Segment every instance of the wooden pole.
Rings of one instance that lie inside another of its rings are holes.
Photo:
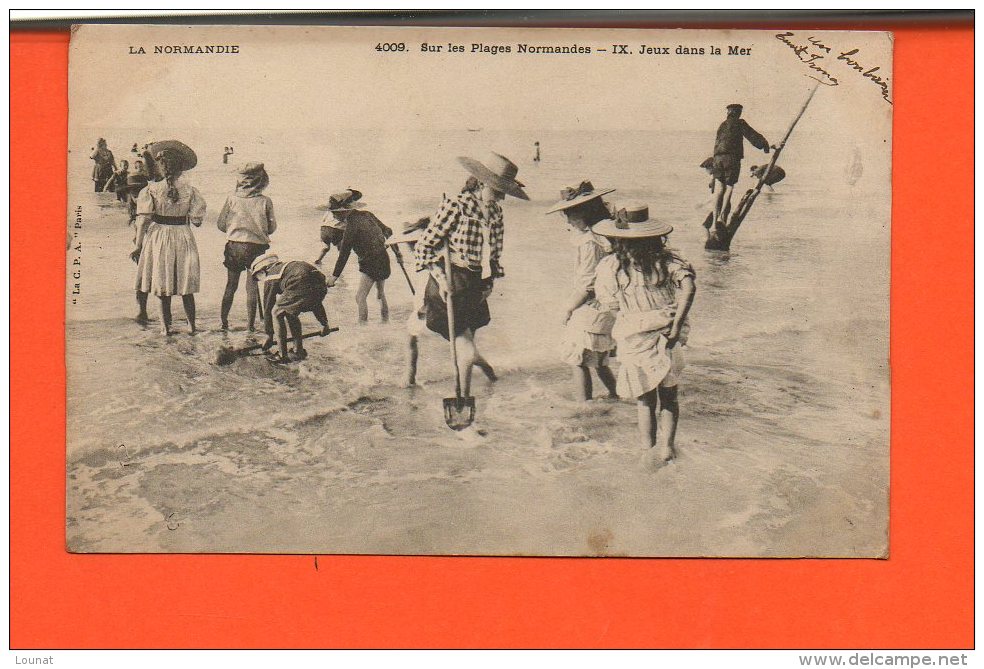
[[[746,192],[733,212],[727,225],[721,226],[715,223],[709,231],[705,246],[705,250],[729,250],[731,241],[747,215],[762,189],[768,176],[775,165],[791,134],[806,110],[818,88],[819,82],[812,90],[788,129],[780,143],[776,146],[770,161],[754,187]]]

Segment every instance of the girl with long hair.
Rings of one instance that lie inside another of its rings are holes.
[[[195,314],[196,308],[194,294],[200,290],[200,266],[198,248],[190,226],[201,226],[207,206],[199,191],[182,178],[184,172],[197,164],[196,154],[181,142],[170,140],[150,144],[144,158],[160,180],[151,183],[139,193],[137,200],[137,235],[131,257],[138,265],[136,287],[139,312],[137,320],[144,323],[149,320],[146,309],[148,295],[152,293],[160,297],[163,335],[171,335],[171,297],[180,294],[192,335],[196,332]]]
[[[674,444],[679,414],[678,382],[684,363],[681,348],[686,342],[689,329],[687,317],[696,292],[694,270],[688,262],[666,246],[666,237],[673,229],[669,224],[650,218],[646,205],[635,205],[618,210],[614,219],[597,224],[592,230],[611,239],[614,253],[600,262],[596,273],[595,290],[598,301],[618,312],[613,330],[621,365],[617,380],[620,395],[637,397],[638,424],[640,443],[645,450],[645,464],[656,469],[671,461],[675,455]]]

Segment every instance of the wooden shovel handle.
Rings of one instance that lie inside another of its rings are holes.
[[[460,373],[457,359],[456,348],[455,323],[452,292],[451,263],[451,255],[449,245],[449,240],[445,240],[444,249],[445,273],[446,276],[447,290],[446,302],[449,340],[455,381],[455,397],[461,400],[462,396]]]
[[[261,349],[263,345],[258,343],[237,350],[237,353],[241,355],[247,353]],[[319,331],[313,332],[302,335],[301,339],[306,339],[318,336],[325,336]],[[330,328],[328,333],[337,332],[340,328]],[[294,338],[290,338],[286,341],[292,342],[295,341]]]

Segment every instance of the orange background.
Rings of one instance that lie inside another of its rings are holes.
[[[64,291],[68,32],[11,34],[10,399],[10,641],[12,648],[451,647],[888,648],[970,648],[973,644],[973,30],[968,26],[916,29],[887,24],[864,28],[895,30],[891,345],[892,379],[891,558],[887,560],[785,560],[319,557],[317,571],[311,556],[72,555],[65,552],[65,444]]]

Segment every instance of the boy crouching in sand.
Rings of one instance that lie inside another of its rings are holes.
[[[322,327],[322,334],[327,335],[330,331],[325,310],[322,303],[327,293],[326,277],[312,265],[303,261],[281,261],[276,254],[267,253],[255,259],[250,268],[250,273],[256,282],[262,282],[261,297],[267,338],[262,350],[269,350],[275,344],[273,322],[276,317],[279,346],[279,355],[274,361],[281,362],[291,362],[303,360],[307,357],[303,344],[300,314],[311,311]],[[294,343],[294,350],[289,353],[287,347],[287,334],[288,326]]]

